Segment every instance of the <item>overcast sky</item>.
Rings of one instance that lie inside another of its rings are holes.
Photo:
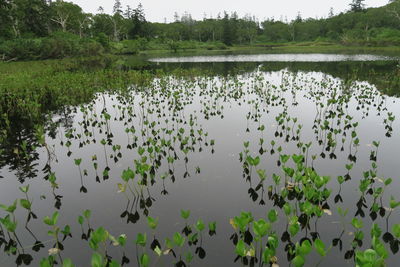
[[[165,18],[169,22],[173,21],[174,13],[177,12],[181,15],[186,11],[190,13],[194,19],[202,19],[206,13],[208,17],[217,17],[218,13],[225,10],[229,12],[237,11],[241,17],[248,13],[255,16],[261,20],[272,17],[278,19],[287,17],[290,20],[296,16],[299,11],[303,18],[314,17],[327,17],[329,10],[332,6],[335,14],[339,13],[348,9],[349,3],[353,0],[143,0],[139,1],[135,0],[121,0],[123,6],[129,5],[135,8],[140,1],[144,8],[147,20],[152,21],[164,22]],[[75,3],[81,6],[85,12],[97,13],[98,7],[102,6],[106,13],[111,13],[114,4],[114,0],[67,0]],[[366,7],[375,7],[387,4],[389,0],[365,0]]]

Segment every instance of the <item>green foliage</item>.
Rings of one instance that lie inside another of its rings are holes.
[[[59,214],[58,212],[54,212],[54,214],[50,217],[46,216],[43,221],[44,221],[44,223],[50,226],[54,226],[56,225],[58,220]]]
[[[295,267],[300,267],[304,266],[305,262],[305,260],[303,256],[299,255],[298,255],[292,260],[292,264],[293,263]]]
[[[36,39],[24,39],[20,39],[8,40],[0,44],[0,53],[7,59],[18,59],[22,60],[31,59],[36,59],[40,57],[42,50],[42,44],[40,40]]]
[[[109,48],[110,50],[110,43],[109,38],[105,33],[101,32],[96,35],[95,40],[104,47],[104,49],[108,50]]]
[[[188,13],[172,23],[151,23],[146,20],[143,7],[139,4],[138,8],[128,10],[124,13],[118,12],[112,15],[101,13],[93,15],[84,13],[80,7],[72,3],[60,1],[53,2],[50,6],[39,0],[17,0],[15,6],[4,4],[0,8],[2,30],[0,28],[0,56],[7,60],[20,60],[58,58],[88,55],[99,55],[106,51],[118,54],[135,54],[147,50],[169,50],[173,51],[193,49],[224,50],[227,46],[257,43],[257,46],[266,47],[275,46],[290,42],[317,42],[323,44],[334,42],[346,45],[380,46],[399,45],[400,39],[398,22],[400,6],[397,0],[383,7],[364,10],[362,0],[354,0],[350,5],[351,11],[327,18],[315,19],[303,19],[299,17],[292,21],[288,22],[277,21],[273,19],[264,20],[261,25],[251,16],[239,17],[235,12],[231,14],[225,13],[222,18],[194,21]]]
[[[17,227],[17,221],[13,221],[10,216],[10,215],[5,216],[7,217],[1,218],[0,217],[0,222],[9,232],[14,233]]]
[[[300,246],[298,246],[298,250],[299,254],[300,255],[304,256],[310,253],[312,249],[312,247],[311,242],[309,240],[305,240],[305,242],[304,240]]]
[[[271,223],[272,223],[276,222],[278,218],[278,214],[276,210],[272,209],[268,214],[268,218]]]
[[[400,239],[400,224],[395,224],[394,226],[393,224],[392,230],[393,234],[396,238]]]
[[[177,53],[179,48],[180,48],[179,42],[178,42],[174,40],[170,40],[169,42],[168,40],[168,45],[170,50],[171,50],[175,53]]]
[[[63,267],[74,267],[75,266],[70,259],[64,259],[63,262]]]
[[[176,232],[173,237],[173,241],[176,246],[181,247],[184,245],[185,241],[185,239],[180,233]]]
[[[359,267],[369,266],[374,267],[380,267],[385,266],[384,259],[378,255],[378,253],[374,250],[372,249],[368,249],[363,252],[357,252],[356,255],[355,260],[356,258],[356,266]]]
[[[24,199],[20,199],[20,203],[22,207],[28,210],[30,210],[31,206],[31,204],[28,200]]]
[[[140,258],[140,266],[143,267],[148,267],[150,262],[150,260],[149,256],[145,253],[143,253]]]
[[[8,60],[12,59],[17,60],[51,59],[69,57],[80,55],[81,56],[94,56],[101,55],[104,49],[102,45],[94,40],[81,38],[73,34],[64,32],[56,32],[45,38],[29,39],[25,38],[21,38],[10,40],[0,43],[0,54],[4,56]]]
[[[203,221],[201,219],[197,221],[195,225],[196,229],[200,232],[204,230],[205,229],[205,225]]]
[[[266,236],[271,227],[271,225],[264,220],[262,219],[258,220],[260,221],[254,221],[253,226],[253,230],[256,235],[262,238],[262,237]]]
[[[91,211],[89,210],[85,210],[83,213],[83,214],[86,219],[89,219],[91,216]]]
[[[146,233],[142,234],[143,233],[138,233],[137,236],[135,243],[138,245],[142,246],[142,247],[146,246],[147,238],[147,237]]]
[[[114,90],[126,90],[129,84],[137,84],[139,87],[142,82],[147,83],[151,79],[152,75],[135,71],[119,71],[107,69],[97,70],[97,65],[102,69],[106,64],[110,64],[108,58],[89,58],[81,61],[77,60],[49,61],[39,62],[18,62],[10,64],[0,63],[0,69],[2,74],[0,78],[0,114],[2,114],[0,121],[1,127],[6,127],[8,118],[15,120],[27,121],[33,124],[42,123],[45,115],[68,105],[75,105],[89,101],[94,97],[96,93],[111,88]],[[88,73],[87,68],[94,68],[94,71]],[[66,71],[73,69],[77,71]]]
[[[246,250],[247,252],[245,242],[243,240],[239,240],[237,244],[236,245],[235,251],[237,255],[241,257],[245,257],[246,255]]]
[[[133,180],[135,176],[135,173],[129,168],[125,170],[123,170],[121,177],[125,182],[129,182],[129,180]]]
[[[94,267],[103,267],[103,257],[98,253],[93,253],[91,260],[91,266]]]
[[[366,0],[353,0],[351,4],[350,3],[351,11],[355,12],[359,12],[363,10],[365,6],[365,4],[363,2]]]
[[[352,221],[352,225],[357,229],[361,229],[363,226],[363,224],[362,220],[355,218],[353,218]]]
[[[17,200],[15,200],[12,205],[8,206],[1,204],[0,203],[0,208],[1,208],[7,212],[10,213],[14,213],[15,209],[16,211],[17,205]]]
[[[190,210],[181,210],[181,217],[186,220],[189,218],[190,214]]]
[[[153,218],[149,216],[147,219],[148,219],[148,224],[151,229],[155,230],[158,224],[158,218]]]
[[[209,231],[212,232],[216,232],[216,222],[210,222],[209,225]]]
[[[323,256],[323,258],[326,254],[326,250],[325,245],[322,241],[323,240],[317,239],[314,242],[314,246],[319,255]]]
[[[129,28],[129,34],[131,38],[135,38],[145,36],[148,30],[148,24],[146,20],[143,8],[140,2],[136,9],[133,10],[131,14],[128,18],[131,22]]]
[[[299,232],[300,228],[300,224],[299,226],[298,222],[296,222],[292,224],[289,227],[289,232],[291,236],[294,236]]]
[[[91,238],[89,242],[89,246],[94,250],[97,251],[101,243],[105,243],[108,239],[109,237],[109,233],[102,227],[101,227],[97,229],[91,234]]]

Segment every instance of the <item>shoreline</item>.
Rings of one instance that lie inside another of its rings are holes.
[[[303,54],[342,54],[346,55],[363,54],[369,54],[387,56],[395,56],[400,57],[400,46],[382,46],[378,47],[366,46],[346,46],[338,44],[324,44],[302,43],[278,44],[259,44],[238,46],[238,45],[229,47],[226,49],[216,49],[196,48],[180,49],[176,52],[174,52],[169,49],[151,49],[140,51],[136,54],[130,53],[119,53],[107,52],[99,56],[122,57],[136,57],[140,58],[159,57],[196,56],[219,55],[236,55],[241,54],[245,55],[250,54],[292,54],[296,53]],[[25,60],[0,60],[0,64],[5,64],[15,62],[36,62],[52,60],[61,60],[79,58],[90,58],[91,56],[77,55],[75,56],[60,58],[41,59]]]
[[[375,47],[367,46],[347,46],[335,44],[331,45],[304,45],[301,43],[295,44],[284,45],[276,44],[276,46],[265,47],[257,45],[247,46],[233,46],[226,49],[217,49],[213,50],[201,49],[182,49],[175,53],[170,50],[163,49],[157,50],[150,50],[140,51],[136,56],[144,56],[173,55],[178,56],[187,54],[196,55],[235,54],[239,53],[248,54],[258,54],[263,53],[267,54],[288,53],[321,53],[358,54],[356,53],[364,54],[369,53],[390,56],[400,56],[400,47],[396,46]]]

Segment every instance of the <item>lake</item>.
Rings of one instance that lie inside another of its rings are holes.
[[[38,145],[34,130],[15,120],[15,130],[2,144],[0,163],[1,188],[0,203],[8,207],[18,200],[18,208],[10,213],[1,209],[0,247],[13,255],[1,251],[0,266],[15,266],[17,260],[35,266],[55,247],[57,262],[69,258],[78,266],[88,266],[94,249],[120,262],[130,260],[125,266],[138,266],[144,253],[150,257],[150,266],[220,266],[249,265],[260,266],[263,257],[280,266],[289,266],[289,260],[304,258],[307,266],[354,266],[354,254],[374,246],[379,255],[385,249],[387,266],[397,266],[399,262],[397,253],[399,242],[392,227],[400,222],[400,216],[397,208],[400,169],[397,155],[400,150],[399,90],[390,83],[393,73],[399,73],[398,60],[392,57],[369,55],[302,54],[265,54],[154,58],[137,65],[137,58],[127,58],[117,67],[122,70],[135,68],[164,73],[145,86],[132,85],[124,94],[98,93],[93,101],[77,106],[69,106],[55,112],[45,126],[42,145]],[[51,217],[56,211],[60,213],[56,225],[68,235],[60,232],[57,238],[48,235],[48,231],[58,229],[42,221],[45,216]],[[116,238],[127,236],[126,244],[108,238],[105,242],[88,241],[101,234],[100,226]],[[11,222],[18,222],[15,233],[7,229]],[[313,247],[310,252],[299,244],[309,243]],[[26,199],[31,204],[24,207],[19,199]],[[182,211],[190,211],[190,216],[184,220]],[[138,233],[146,234],[148,242],[144,242]]]

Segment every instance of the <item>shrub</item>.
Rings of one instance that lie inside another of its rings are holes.
[[[7,60],[13,60],[11,59],[20,60],[46,59],[70,57],[79,55],[90,56],[96,56],[101,54],[105,50],[100,43],[90,39],[82,39],[73,34],[62,32],[57,32],[48,37],[39,39],[31,39],[21,38],[5,41],[0,44],[0,56]]]
[[[28,39],[18,38],[20,39],[9,40],[4,42],[0,44],[0,54],[3,55],[5,59],[10,60],[12,59],[21,60],[35,59],[39,57],[40,53],[40,39]]]
[[[137,42],[135,41],[137,40],[126,40],[122,41],[123,46],[122,53],[123,54],[138,54],[139,52],[139,47]]]
[[[111,43],[110,44],[110,48],[112,53],[117,54],[122,54],[124,50],[124,45],[120,42],[113,42]]]
[[[95,40],[102,45],[104,49],[108,51],[110,48],[111,47],[110,44],[109,37],[104,33],[103,32],[99,33],[96,37]]]
[[[83,39],[80,43],[80,48],[78,54],[78,55],[91,56],[98,56],[102,54],[104,50],[103,46],[99,43],[93,40],[87,39]]]
[[[175,53],[177,53],[178,49],[180,48],[180,44],[177,42],[173,40],[169,40],[171,41],[168,41],[168,45],[170,50],[171,50]]]
[[[78,42],[71,40],[64,39],[58,38],[51,38],[51,37],[43,40],[41,48],[41,57],[45,59],[48,58],[62,58],[73,55],[76,53],[74,52],[78,50]]]
[[[228,49],[228,45],[227,47],[224,43],[217,43],[217,45],[216,45],[219,50],[224,50]]]
[[[400,30],[395,29],[383,28],[381,29],[377,29],[377,31],[376,38],[381,39],[393,39],[397,40],[400,39]]]

